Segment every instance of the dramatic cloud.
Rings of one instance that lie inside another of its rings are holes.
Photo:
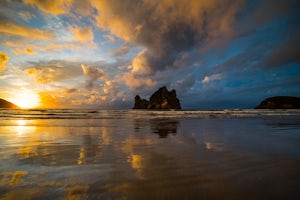
[[[24,0],[24,3],[36,6],[41,10],[46,13],[58,15],[56,14],[64,14],[68,12],[70,8],[72,1],[72,0],[34,0]]]
[[[224,1],[220,2],[214,1],[185,1],[181,0],[171,1],[166,0],[160,1],[133,1],[125,0],[123,1],[93,1],[93,5],[98,9],[98,15],[96,19],[100,28],[109,30],[113,34],[125,40],[146,47],[143,51],[139,53],[133,61],[133,72],[142,74],[173,67],[173,63],[179,54],[192,49],[197,45],[200,46],[212,40],[223,38],[227,39],[231,37],[235,34],[232,26],[233,26],[240,7],[243,2],[238,0],[232,1]]]
[[[0,51],[0,71],[5,70],[6,66],[7,61],[8,63],[9,57],[5,52],[4,52]]]
[[[34,40],[47,40],[45,41],[51,40],[55,38],[55,35],[53,31],[40,29],[32,28],[25,26],[13,21],[6,18],[7,17],[1,17],[0,15],[0,34],[2,34],[10,36],[15,36],[22,37]]]
[[[105,79],[103,80],[107,79],[103,70],[103,69],[98,68],[91,66],[87,66],[82,64],[81,66],[83,71],[83,74],[87,77],[86,82],[86,88],[92,88],[97,80],[101,78]]]
[[[88,0],[72,0],[72,6],[71,10],[75,10],[79,13],[84,16],[88,16],[92,14],[93,12],[93,8],[90,1]]]
[[[91,65],[86,65],[75,62],[57,60],[53,60],[48,62],[43,62],[29,63],[32,67],[25,70],[27,77],[33,77],[39,84],[39,88],[44,88],[38,92],[42,103],[50,107],[74,107],[78,106],[87,107],[99,107],[103,108],[112,107],[120,108],[119,106],[126,104],[128,101],[128,96],[125,92],[120,90],[120,82],[118,77],[112,79],[105,75],[104,70],[98,66],[110,67],[110,65],[103,62],[91,63]]]
[[[175,83],[171,84],[172,89],[173,88],[176,88],[178,94],[181,95],[185,93],[195,84],[196,80],[196,78],[194,74],[189,74],[182,79],[176,81]]]
[[[135,77],[133,74],[129,73],[125,73],[123,77],[123,81],[124,80],[126,85],[131,88],[137,88],[148,87],[152,87],[156,85],[156,82],[149,78],[141,77]]]
[[[24,71],[29,75],[33,76],[39,83],[46,84],[53,82],[59,82],[64,81],[68,79],[74,78],[79,76],[83,74],[80,67],[80,63],[74,62],[61,61],[57,61],[53,60],[54,61],[42,62],[35,62],[29,63],[33,66],[29,68]]]
[[[265,25],[275,17],[280,17],[282,18],[288,16],[289,18],[294,17],[298,18],[299,20],[299,16],[297,11],[300,5],[300,2],[297,0],[288,0],[290,1],[282,0],[265,0],[257,2],[257,7],[255,11],[251,13],[251,19],[260,25]]]
[[[45,103],[51,106],[98,106],[109,107],[125,105],[129,108],[136,93],[148,98],[158,87],[165,85],[170,89],[175,89],[184,107],[193,108],[218,108],[238,105],[250,107],[267,95],[290,95],[299,96],[300,30],[299,25],[300,17],[298,9],[300,5],[298,0],[226,0],[220,1],[212,0],[55,0],[8,0],[1,2],[0,11],[0,67],[2,75],[0,79],[0,89],[11,96],[17,87],[29,87],[39,93]],[[249,96],[253,97],[253,101],[247,100]],[[5,66],[10,66],[4,72]]]
[[[134,58],[132,62],[132,66],[129,67],[133,69],[130,71],[134,74],[141,75],[146,75],[151,73],[151,67],[149,62],[150,62],[149,58],[153,58],[153,60],[151,64],[155,64],[153,62],[155,61],[155,57],[150,55],[148,51],[144,50],[145,51],[142,51]]]
[[[111,56],[115,56],[117,57],[126,55],[130,50],[130,49],[132,45],[128,44],[130,43],[125,43],[125,44],[120,47],[120,48],[116,50],[111,53],[113,55]]]
[[[300,62],[300,38],[299,36],[288,40],[287,42],[279,46],[270,52],[269,55],[264,58],[264,65],[269,68],[276,67],[284,66],[289,64],[292,63]]]

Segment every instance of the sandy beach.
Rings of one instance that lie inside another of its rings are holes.
[[[0,199],[13,199],[20,197],[27,199],[276,199],[298,199],[300,186],[300,175],[299,171],[300,157],[300,137],[299,133],[300,125],[300,114],[297,110],[292,112],[284,111],[277,112],[267,111],[262,114],[255,110],[241,111],[152,111],[107,111],[75,110],[37,110],[19,111],[1,110],[0,143]]]

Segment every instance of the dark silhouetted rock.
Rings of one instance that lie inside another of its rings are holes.
[[[274,97],[268,98],[262,101],[255,109],[300,109],[300,98],[296,97],[284,96],[278,96]]]
[[[14,104],[3,99],[0,99],[0,108],[8,108],[15,109],[20,108],[18,106]]]
[[[135,98],[135,104],[133,108],[134,109],[147,109],[148,107],[149,101],[145,100],[146,99],[141,99],[139,95],[136,95]]]
[[[133,109],[181,109],[180,101],[177,99],[175,90],[170,91],[169,92],[165,86],[156,91],[152,96],[151,96],[149,101],[145,100],[146,99],[141,99],[139,95],[138,94],[135,98],[135,104]]]

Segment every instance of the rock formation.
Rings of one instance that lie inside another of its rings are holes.
[[[274,97],[268,98],[262,101],[255,109],[300,109],[300,99],[299,97],[281,96],[278,96]]]
[[[141,99],[139,95],[136,95],[135,98],[135,103],[133,109],[147,109],[149,104],[149,101],[144,99]]]
[[[175,90],[170,91],[169,92],[165,86],[161,88],[160,88],[151,96],[149,101],[145,100],[146,99],[141,99],[139,95],[138,94],[135,98],[135,104],[133,108],[134,109],[181,109],[180,101],[177,99]]]
[[[3,99],[0,99],[0,108],[6,108],[15,109],[20,108],[18,106],[14,104]]]

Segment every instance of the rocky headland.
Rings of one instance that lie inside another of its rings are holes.
[[[0,98],[0,108],[4,108],[15,109],[20,108],[18,106],[10,102]]]
[[[283,96],[277,96],[273,97],[267,98],[260,103],[255,109],[300,109],[300,99],[299,97]]]
[[[138,95],[135,96],[135,103],[133,109],[155,109],[159,110],[164,109],[162,110],[173,109],[181,109],[180,101],[179,100],[176,96],[176,92],[175,90],[169,91],[167,90],[166,86],[160,88],[153,94],[152,95],[149,100],[143,99]]]

